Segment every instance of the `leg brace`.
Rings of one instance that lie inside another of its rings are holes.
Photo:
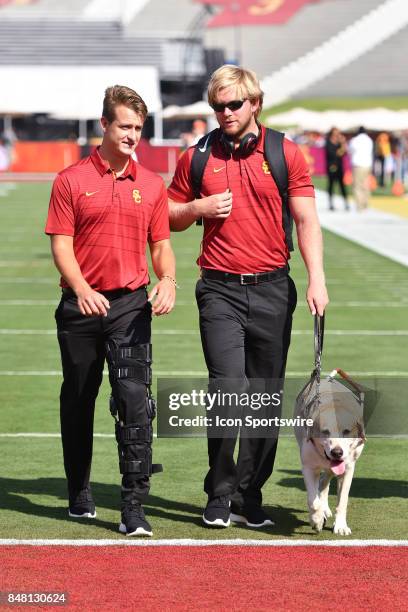
[[[110,411],[115,420],[115,430],[118,447],[120,474],[132,474],[135,479],[149,477],[153,473],[162,471],[162,466],[158,464],[152,464],[152,448],[153,432],[152,423],[156,413],[156,403],[151,394],[151,344],[142,344],[131,346],[114,346],[110,344],[108,352],[108,362],[112,393],[110,400]]]

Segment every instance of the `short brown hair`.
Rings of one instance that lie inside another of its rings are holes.
[[[142,98],[133,90],[125,86],[116,85],[106,88],[105,95],[103,102],[103,107],[102,116],[106,118],[110,123],[115,120],[115,107],[119,105],[123,105],[131,109],[136,113],[142,116],[144,122],[148,113],[148,110],[146,105]]]
[[[231,86],[236,88],[238,96],[248,99],[252,103],[259,101],[259,107],[255,114],[256,119],[262,110],[264,92],[263,94],[258,79],[255,72],[234,65],[226,64],[216,70],[211,76],[208,86],[208,100],[210,105],[217,101],[217,95],[221,90]]]

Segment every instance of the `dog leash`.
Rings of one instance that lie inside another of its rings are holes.
[[[321,316],[316,314],[314,318],[314,340],[315,362],[315,368],[314,373],[317,384],[317,393],[319,393],[319,387],[321,375],[321,360],[322,356],[324,335],[325,317],[325,313]],[[343,380],[347,381],[354,390],[354,392],[360,404],[364,402],[364,395],[363,388],[357,383],[343,370],[339,368],[335,368],[329,375],[329,379],[334,379],[337,373]]]
[[[316,379],[318,384],[320,383],[321,369],[321,360],[323,348],[324,331],[325,313],[321,316],[317,314],[314,317],[314,341],[315,363],[315,371]]]

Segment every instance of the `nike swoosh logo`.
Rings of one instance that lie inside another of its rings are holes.
[[[213,168],[213,172],[216,173],[217,173],[224,169],[224,165],[223,167],[217,168]]]
[[[199,147],[199,151],[204,153],[206,151],[208,143],[210,136],[211,135],[208,135],[206,141],[204,143],[203,147]]]
[[[88,191],[84,194],[88,197],[93,195],[99,192],[100,191],[88,192]]]

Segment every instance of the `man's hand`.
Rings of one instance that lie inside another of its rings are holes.
[[[219,194],[215,194],[207,197],[192,201],[192,209],[197,218],[202,217],[213,219],[225,219],[230,215],[232,208],[232,194],[229,189],[224,192]]]
[[[87,316],[107,316],[107,312],[110,308],[110,304],[106,297],[89,287],[76,291],[78,306],[82,315]]]
[[[157,285],[154,286],[148,295],[148,301],[152,303],[152,315],[158,316],[170,313],[175,304],[176,292],[176,287],[173,281],[169,278],[162,278]]]
[[[325,308],[329,302],[328,293],[324,281],[310,281],[309,284],[306,295],[307,302],[311,313],[313,315],[317,314],[323,316]]]

